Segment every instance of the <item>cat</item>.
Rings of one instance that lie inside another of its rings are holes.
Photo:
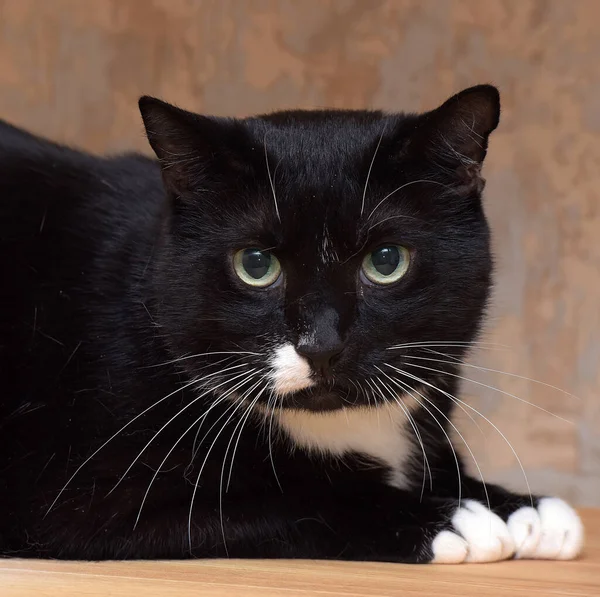
[[[490,236],[482,204],[482,164],[500,115],[499,93],[494,86],[480,85],[460,92],[435,109],[422,114],[332,110],[280,112],[242,119],[200,116],[147,96],[138,102],[149,142],[159,160],[133,154],[99,158],[40,138],[5,123],[0,124],[0,364],[0,555],[90,560],[210,557],[339,559],[421,563],[487,562],[513,558],[573,559],[582,551],[583,527],[575,511],[559,498],[518,495],[470,476],[451,442],[454,408],[469,409],[456,395],[459,365],[478,338],[493,278]]]

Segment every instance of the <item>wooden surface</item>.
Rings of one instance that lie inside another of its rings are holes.
[[[89,597],[93,596],[132,597],[198,597],[209,596],[289,597],[315,595],[330,597],[441,595],[445,597],[566,595],[599,597],[600,593],[600,510],[585,510],[583,514],[587,535],[586,552],[580,560],[572,562],[514,561],[490,564],[470,564],[454,566],[414,566],[394,564],[306,561],[222,560],[171,562],[112,562],[90,563],[26,560],[5,560],[0,563],[0,596],[5,597]]]

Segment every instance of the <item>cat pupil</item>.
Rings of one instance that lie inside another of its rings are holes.
[[[372,253],[372,263],[375,269],[381,274],[387,276],[392,274],[397,268],[400,262],[400,250],[396,247],[391,246],[389,247],[383,247],[377,250]]]
[[[267,275],[271,264],[271,254],[255,249],[248,249],[243,252],[242,264],[246,272],[253,278],[258,280]]]

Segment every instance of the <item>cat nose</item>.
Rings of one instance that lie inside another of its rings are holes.
[[[322,346],[311,344],[301,344],[297,346],[297,352],[308,360],[315,371],[322,375],[327,375],[332,365],[343,349],[344,345],[340,342],[333,345],[326,346]]]

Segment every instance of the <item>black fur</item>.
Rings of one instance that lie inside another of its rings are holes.
[[[457,390],[454,377],[417,368],[417,362],[455,374],[458,365],[410,360],[430,354],[422,348],[388,349],[400,343],[446,342],[444,352],[460,360],[478,332],[489,291],[492,266],[488,230],[481,203],[481,164],[499,116],[498,92],[491,86],[478,86],[456,96],[436,110],[420,116],[361,111],[290,111],[240,120],[213,119],[190,114],[148,97],[139,102],[150,142],[161,163],[134,154],[102,159],[45,141],[6,124],[0,124],[0,553],[7,556],[71,558],[302,557],[426,562],[431,559],[430,541],[457,505],[458,487],[454,458],[439,427],[423,408],[415,414],[435,478],[421,500],[422,458],[416,439],[409,470],[410,486],[401,490],[388,485],[385,465],[349,453],[343,460],[307,454],[264,423],[264,409],[251,411],[241,434],[229,484],[233,431],[253,397],[267,407],[270,394],[251,385],[268,372],[270,349],[284,341],[298,345],[307,329],[312,335],[307,351],[336,353],[328,378],[318,378],[317,386],[281,398],[282,407],[316,411],[355,407],[384,397],[358,390],[392,364],[453,395]],[[395,285],[379,287],[365,283],[358,274],[364,254],[386,242],[409,247],[413,259],[407,275]],[[283,281],[268,289],[248,288],[232,271],[232,253],[253,246],[272,249],[284,267]],[[445,429],[453,406],[446,393],[423,386]],[[492,505],[504,516],[522,499],[491,487]],[[236,386],[249,399],[237,412],[216,397]],[[463,475],[462,494],[483,499],[481,484]],[[336,255],[322,259],[324,231]],[[205,412],[201,432],[192,424]],[[146,490],[153,483],[137,521]],[[158,475],[154,473],[173,446]],[[185,409],[157,435],[164,424]]]

